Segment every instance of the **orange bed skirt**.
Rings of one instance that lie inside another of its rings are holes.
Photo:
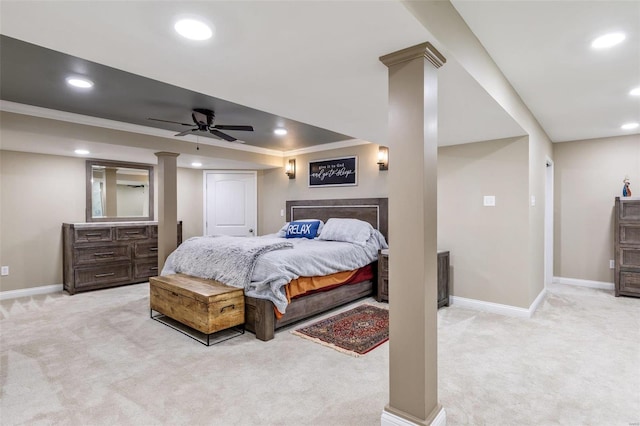
[[[292,299],[306,295],[322,291],[326,291],[339,286],[370,280],[374,277],[372,265],[370,264],[366,266],[355,270],[340,272],[324,276],[308,277],[300,277],[289,282],[285,287],[285,291],[288,302],[290,303]],[[283,315],[274,306],[274,311],[277,319],[280,319]]]

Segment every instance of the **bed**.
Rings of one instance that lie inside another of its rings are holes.
[[[180,273],[218,280],[227,284],[245,288],[245,328],[254,333],[258,339],[265,341],[273,339],[277,329],[364,297],[372,295],[375,290],[375,264],[379,247],[386,244],[381,236],[387,237],[387,198],[368,198],[364,199],[338,199],[307,201],[288,201],[286,205],[286,221],[300,223],[306,219],[318,219],[326,223],[318,238],[312,240],[305,238],[276,238],[284,236],[275,234],[257,238],[217,237],[197,237],[189,240],[168,257],[163,274]],[[290,297],[290,287],[295,287],[299,277],[315,276],[324,278],[340,271],[354,271],[347,283],[318,290],[313,290],[308,294]],[[307,274],[308,268],[315,273]]]

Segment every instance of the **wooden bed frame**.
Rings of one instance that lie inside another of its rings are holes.
[[[376,287],[374,281],[368,280],[360,283],[347,285],[327,291],[313,294],[292,300],[284,316],[277,320],[275,316],[273,303],[268,300],[245,296],[245,328],[254,333],[258,339],[265,341],[273,339],[275,334],[275,330],[361,298],[374,294]],[[286,220],[320,219],[326,222],[329,218],[355,218],[369,222],[387,238],[388,234],[388,198],[363,198],[361,199],[338,199],[303,201],[287,201],[286,205],[287,209]]]

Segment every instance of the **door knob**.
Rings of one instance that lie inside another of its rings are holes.
[[[249,232],[252,233],[255,231],[253,229],[249,229]]]

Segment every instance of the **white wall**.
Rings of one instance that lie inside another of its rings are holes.
[[[528,141],[526,137],[522,137],[439,148],[438,156],[438,249],[450,251],[452,294],[461,297],[526,308],[530,306],[528,267],[529,263],[528,228]],[[486,194],[497,197],[495,207],[483,207],[483,198]]]
[[[613,283],[614,279],[613,270],[609,268],[609,260],[614,258],[613,244],[614,234],[613,208],[615,196],[622,196],[623,179],[629,175],[633,195],[640,195],[640,135],[566,142],[554,144],[555,174],[555,208],[554,275],[561,277]]]
[[[10,266],[10,275],[0,277],[0,291],[6,291],[62,283],[62,222],[85,222],[85,158],[47,155],[1,150],[0,158],[0,265]],[[178,220],[183,220],[183,239],[202,234],[202,170],[178,168]],[[157,192],[155,198],[157,204]]]
[[[266,170],[259,173],[259,234],[275,233],[285,221],[285,217],[280,216],[280,211],[285,209],[287,200],[384,197],[388,196],[387,177],[388,171],[380,171],[377,164],[378,146],[372,143],[352,147],[294,156],[284,159],[283,163],[294,157],[296,161],[296,179],[289,179],[282,168]],[[317,187],[309,188],[308,183],[308,163],[313,160],[344,157],[356,155],[358,159],[358,185],[341,187]],[[393,168],[393,158],[390,152],[390,168]]]

